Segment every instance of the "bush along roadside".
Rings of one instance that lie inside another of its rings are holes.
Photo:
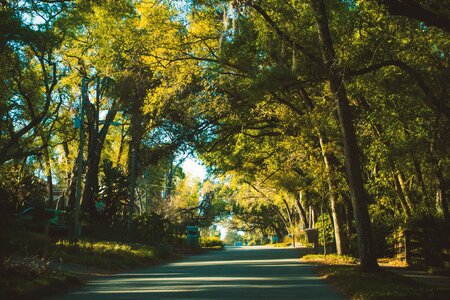
[[[317,266],[316,271],[321,277],[327,280],[341,292],[342,294],[351,299],[361,299],[365,300],[380,299],[450,299],[450,294],[446,291],[439,290],[419,283],[401,275],[395,274],[384,269],[380,269],[378,272],[370,273],[360,271],[357,260],[353,257],[334,255],[307,255],[301,258],[301,261],[316,264]]]
[[[224,243],[218,238],[220,237],[200,237],[199,242],[200,247],[210,249],[221,249],[224,247]]]

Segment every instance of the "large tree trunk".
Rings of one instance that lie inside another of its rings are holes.
[[[86,166],[87,170],[86,169],[85,183],[82,202],[82,210],[88,213],[92,221],[93,220],[97,219],[95,207],[95,189],[98,188],[98,167],[100,159],[100,153],[96,153],[98,134],[98,113],[93,104],[89,103],[86,103],[87,126],[88,138]]]
[[[80,136],[76,166],[77,170],[74,207],[74,236],[76,239],[80,237],[81,233],[80,213],[82,186],[82,176],[84,169],[84,163],[83,159],[84,145],[85,136],[84,127],[84,123],[85,105],[89,102],[88,97],[88,78],[84,75],[82,79],[81,96],[80,122],[79,135]]]
[[[98,110],[90,103],[87,108],[88,112],[87,114],[88,118],[88,132],[89,138],[88,143],[87,166],[87,170],[85,180],[85,184],[83,196],[82,207],[84,211],[88,212],[92,220],[97,219],[98,215],[95,205],[95,199],[97,198],[99,189],[99,182],[98,177],[101,154],[108,130],[116,114],[116,109],[109,110],[106,116],[103,126],[99,132],[99,115]]]
[[[364,187],[364,182],[362,176],[362,171],[353,120],[347,95],[342,71],[338,65],[338,61],[334,49],[330,34],[327,15],[323,0],[310,0],[314,13],[318,30],[322,53],[328,72],[328,78],[331,90],[337,100],[339,120],[343,138],[345,165],[349,184],[352,203],[358,237],[358,242],[361,265],[361,269],[365,271],[374,271],[378,269],[372,236],[370,220],[368,212],[368,195]]]

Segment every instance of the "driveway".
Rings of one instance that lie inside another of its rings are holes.
[[[231,247],[221,251],[211,251],[201,255],[193,256],[176,262],[131,272],[118,274],[91,281],[83,288],[66,295],[62,295],[52,299],[75,300],[106,299],[110,300],[119,299],[274,299],[344,299],[330,285],[313,273],[311,265],[299,262],[298,258],[302,255],[304,250],[297,248],[247,247]]]

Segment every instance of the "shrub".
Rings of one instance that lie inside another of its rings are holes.
[[[20,229],[15,229],[3,234],[2,237],[2,243],[0,252],[3,252],[3,256],[9,256],[13,254],[19,256],[23,256],[25,257],[41,255],[43,254],[45,248],[49,246],[51,241],[49,237],[42,233],[38,233],[26,231],[25,228],[18,228]]]
[[[134,217],[134,223],[135,229],[134,233],[136,238],[140,241],[148,243],[154,243],[159,244],[165,237],[172,236],[171,231],[171,223],[166,219],[162,216],[154,212],[150,212]]]
[[[323,246],[325,242],[325,245],[332,245],[334,242],[334,231],[332,221],[329,215],[327,214],[323,214],[325,215],[320,215],[317,220],[314,227],[318,229],[319,237],[319,244]]]
[[[3,263],[2,270],[4,274],[8,274],[9,276],[16,275],[21,275],[27,278],[32,278],[38,276],[47,272],[48,268],[49,261],[46,260],[38,256],[20,257],[14,256],[6,259]]]
[[[217,237],[200,237],[199,243],[200,245],[200,247],[207,248],[222,248],[224,247],[224,243]]]

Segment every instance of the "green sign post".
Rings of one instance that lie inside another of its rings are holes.
[[[187,242],[188,246],[195,248],[199,247],[199,230],[198,226],[187,226],[186,229]]]

